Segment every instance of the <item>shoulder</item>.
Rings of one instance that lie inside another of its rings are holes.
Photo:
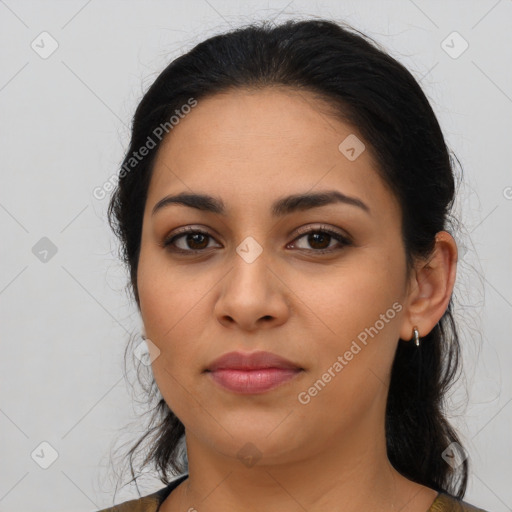
[[[157,493],[145,496],[138,499],[133,499],[114,506],[106,509],[100,510],[96,512],[156,512],[160,503],[160,500]]]
[[[188,477],[188,473],[179,477],[168,484],[167,487],[161,489],[153,493],[137,499],[133,499],[111,507],[97,511],[98,512],[157,512],[160,506],[172,491],[183,481]]]
[[[159,501],[151,495],[137,499],[126,501],[112,507],[99,510],[96,512],[155,512],[159,504]]]
[[[477,507],[466,502],[456,498],[446,493],[441,492],[438,496],[433,503],[427,512],[489,512],[485,510]]]

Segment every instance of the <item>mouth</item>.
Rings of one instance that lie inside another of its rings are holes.
[[[273,389],[296,377],[303,370],[297,369],[293,370],[289,369],[269,368],[252,370],[221,369],[209,372],[213,381],[222,387],[233,392],[241,394],[256,394],[265,392]]]
[[[239,394],[257,394],[272,390],[293,379],[305,370],[301,367],[283,358],[268,352],[258,352],[250,353],[232,352],[222,356],[209,365],[205,372],[211,377],[212,381],[224,389]]]

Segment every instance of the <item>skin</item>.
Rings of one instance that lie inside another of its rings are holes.
[[[368,146],[353,162],[337,149],[341,141],[358,130],[328,114],[327,105],[308,93],[278,87],[255,91],[237,90],[203,99],[173,130],[159,149],[145,207],[138,274],[140,308],[146,335],[161,352],[152,364],[155,380],[167,404],[185,425],[190,476],[163,503],[160,511],[303,511],[314,512],[376,510],[426,511],[438,493],[403,477],[388,463],[383,422],[391,367],[399,339],[411,340],[414,325],[423,337],[436,325],[448,306],[455,278],[457,251],[453,238],[445,231],[437,234],[435,251],[429,261],[418,260],[413,271],[407,275],[399,204],[378,174]],[[256,395],[239,395],[218,387],[202,370],[218,356],[233,351],[271,351],[301,366],[305,371],[276,389]],[[338,203],[293,213],[280,219],[271,217],[270,204],[285,195],[334,189],[365,202],[370,212],[349,204]],[[403,306],[328,384],[305,405],[298,401],[298,394],[309,389],[366,328],[372,326],[396,303]],[[183,191],[210,194],[223,199],[227,210],[224,216],[174,204],[152,215],[153,206],[166,195]],[[180,255],[161,243],[183,225],[207,231],[211,238],[187,240],[186,235],[175,241],[174,246],[189,251],[198,247],[203,253]],[[353,244],[343,246],[332,237],[316,243],[296,230],[302,226],[318,231],[321,224],[349,236]],[[263,253],[249,264],[235,250],[250,235],[260,244]],[[249,467],[236,456],[250,442],[257,462]],[[328,255],[314,252],[326,247],[333,249]]]

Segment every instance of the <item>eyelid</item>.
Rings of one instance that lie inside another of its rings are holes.
[[[194,225],[190,226],[186,226],[173,230],[171,234],[164,237],[162,241],[158,244],[165,248],[175,239],[185,234],[192,233],[197,233],[202,234],[214,239],[217,235],[214,236],[210,231],[210,230],[205,228],[200,225]],[[190,250],[184,252],[194,252]]]
[[[293,244],[297,240],[308,234],[318,232],[322,232],[334,237],[340,243],[345,246],[353,245],[353,241],[350,235],[336,228],[323,224],[313,225],[309,224],[300,227],[295,230],[295,235],[291,243]],[[165,237],[159,245],[165,248],[171,245],[174,240],[188,233],[197,233],[202,234],[214,240],[216,236],[210,233],[209,230],[199,225],[190,225],[175,229],[170,235]],[[302,250],[319,254],[338,251],[342,248],[318,249],[302,249]],[[202,253],[207,249],[195,250],[186,250],[174,248],[175,252],[184,254],[187,253],[193,254]]]
[[[336,228],[323,224],[313,225],[310,224],[297,228],[296,233],[299,235],[307,234],[311,232],[321,231],[326,232],[331,234],[335,234],[346,240],[348,242],[352,242],[351,236],[344,232]]]

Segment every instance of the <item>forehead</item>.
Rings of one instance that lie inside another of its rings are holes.
[[[260,202],[292,193],[330,188],[334,188],[345,194],[357,196],[366,203],[385,203],[388,208],[395,200],[376,171],[374,160],[356,129],[329,114],[329,107],[310,93],[280,88],[268,88],[261,90],[234,90],[199,100],[197,106],[174,126],[159,148],[148,193],[148,203],[157,201],[162,195],[184,191],[207,192],[241,204],[256,201]],[[347,157],[344,143],[348,140],[360,154],[355,159]]]

